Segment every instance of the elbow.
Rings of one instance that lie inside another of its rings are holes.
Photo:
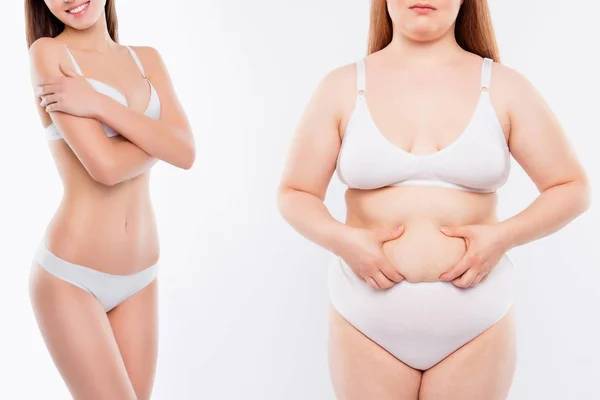
[[[87,169],[92,179],[105,186],[112,187],[119,183],[119,178],[115,168],[114,168],[113,164],[105,160],[104,161],[95,163],[94,167]]]
[[[189,170],[193,167],[195,160],[196,156],[195,149],[192,148],[186,155],[182,161],[181,168],[185,170]]]
[[[580,215],[585,212],[590,208],[591,204],[591,189],[589,181],[587,177],[583,177],[580,181],[578,194],[577,199],[578,197],[578,207]]]
[[[280,185],[277,190],[276,199],[277,207],[279,212],[281,216],[285,218],[287,214],[287,212],[290,194],[294,191],[287,186]]]
[[[119,182],[114,173],[113,173],[109,170],[105,170],[107,171],[100,171],[93,174],[92,177],[94,180],[103,185],[108,187],[112,187],[119,183]]]
[[[193,167],[196,157],[196,151],[195,147],[193,143],[188,143],[184,148],[180,155],[179,159],[176,165],[178,167],[185,170],[189,170]]]

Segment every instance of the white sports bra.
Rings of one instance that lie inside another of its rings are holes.
[[[336,169],[339,179],[350,188],[368,190],[391,186],[432,186],[452,188],[472,192],[489,193],[493,192],[507,181],[510,171],[510,154],[502,128],[490,100],[489,87],[493,60],[484,57],[481,73],[481,93],[472,117],[464,131],[448,146],[434,153],[424,154],[414,154],[401,149],[386,138],[376,126],[369,111],[365,97],[365,63],[364,58],[357,63],[357,96],[354,109],[350,117],[338,156]]]
[[[160,118],[160,100],[156,91],[153,85],[146,77],[142,64],[134,50],[130,46],[125,46],[129,51],[141,72],[143,79],[147,81],[150,87],[151,92],[149,102],[144,114],[154,119]],[[111,97],[125,106],[128,106],[126,96],[115,88],[103,82],[90,78],[85,78],[96,91]],[[53,121],[45,128],[47,140],[52,140],[63,139]],[[108,126],[102,123],[102,128],[108,137],[118,136],[118,133]],[[81,69],[67,46],[66,49],[74,65],[76,71],[79,75],[83,76]]]

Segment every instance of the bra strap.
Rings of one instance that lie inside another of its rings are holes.
[[[356,62],[357,80],[357,93],[361,94],[365,92],[366,77],[365,66],[365,62],[364,58]]]
[[[79,75],[83,75],[83,74],[80,67],[69,49],[65,44],[65,46],[66,50],[73,64],[76,71]]]
[[[141,72],[142,75],[144,79],[146,79],[145,72],[142,64],[139,58],[135,52],[130,46],[126,45],[125,47],[127,48],[132,56]]]
[[[481,75],[481,87],[482,91],[484,89],[489,90],[492,68],[493,60],[489,58],[484,58],[483,61]]]

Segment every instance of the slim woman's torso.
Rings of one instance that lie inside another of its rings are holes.
[[[150,172],[112,186],[106,186],[92,179],[67,143],[61,139],[48,142],[64,187],[63,198],[47,229],[46,242],[52,252],[63,259],[108,273],[125,275],[137,272],[157,262],[159,255],[159,246],[155,218],[149,195]],[[126,96],[130,107],[142,112],[149,101],[150,92],[131,56],[124,47],[118,53],[107,56],[78,52],[71,49],[85,77],[97,80],[117,89]],[[45,126],[50,123],[49,117],[43,113],[42,118]],[[112,141],[127,140],[120,136],[108,138]],[[65,64],[70,61],[65,55]]]
[[[452,145],[463,133],[473,114],[480,97],[480,83],[481,57],[466,53],[451,64],[437,67],[406,67],[395,62],[384,50],[367,58],[366,67],[367,88],[365,97],[373,122],[389,144],[410,153],[430,157]],[[405,226],[402,237],[383,244],[383,251],[398,271],[409,281],[437,281],[440,275],[458,262],[465,252],[466,246],[463,239],[446,237],[439,229],[443,226],[455,226],[492,223],[497,221],[496,209],[497,193],[477,193],[450,188],[430,186],[412,186],[388,187],[371,190],[348,189],[345,196],[347,208],[346,223],[351,226],[364,228]],[[508,130],[508,118],[505,113],[501,91],[492,84],[489,89],[493,106],[506,138]],[[355,104],[349,104],[340,125],[342,140]]]

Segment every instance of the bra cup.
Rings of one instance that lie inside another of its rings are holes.
[[[348,124],[339,157],[338,164],[338,172],[340,179],[352,187],[365,190],[380,188],[388,185],[392,182],[408,179],[416,173],[418,169],[417,165],[401,155],[397,149],[382,141],[373,130],[371,122],[363,114],[358,112],[353,114]]]
[[[479,192],[491,192],[505,183],[510,172],[510,156],[501,127],[497,120],[489,99],[485,100],[477,110],[465,131],[448,147],[432,154],[413,156],[396,147],[379,132],[360,99],[349,121],[338,159],[337,172],[341,180],[353,188],[368,190],[404,183],[404,181],[435,182],[449,183],[468,190]]]
[[[142,65],[134,51],[128,45],[127,47],[142,73],[142,75],[149,85],[151,90],[149,102],[144,114],[153,119],[160,119],[161,109],[160,99],[156,90],[152,84],[145,76]],[[84,77],[94,90],[115,100],[127,108],[128,104],[125,95],[115,88],[101,81],[92,78]],[[47,140],[54,140],[61,139],[62,136],[55,125],[52,122],[45,128]],[[119,135],[116,131],[106,124],[101,123],[102,129],[108,137],[111,137]],[[67,47],[67,51],[79,75],[83,76],[80,68]]]
[[[438,179],[481,191],[492,191],[506,182],[510,168],[510,158],[505,143],[500,143],[497,139],[502,132],[498,133],[489,121],[482,118],[474,119],[468,131],[463,134],[469,134],[468,140],[462,141],[452,148],[450,152],[443,152],[428,161],[432,163],[430,167]]]

